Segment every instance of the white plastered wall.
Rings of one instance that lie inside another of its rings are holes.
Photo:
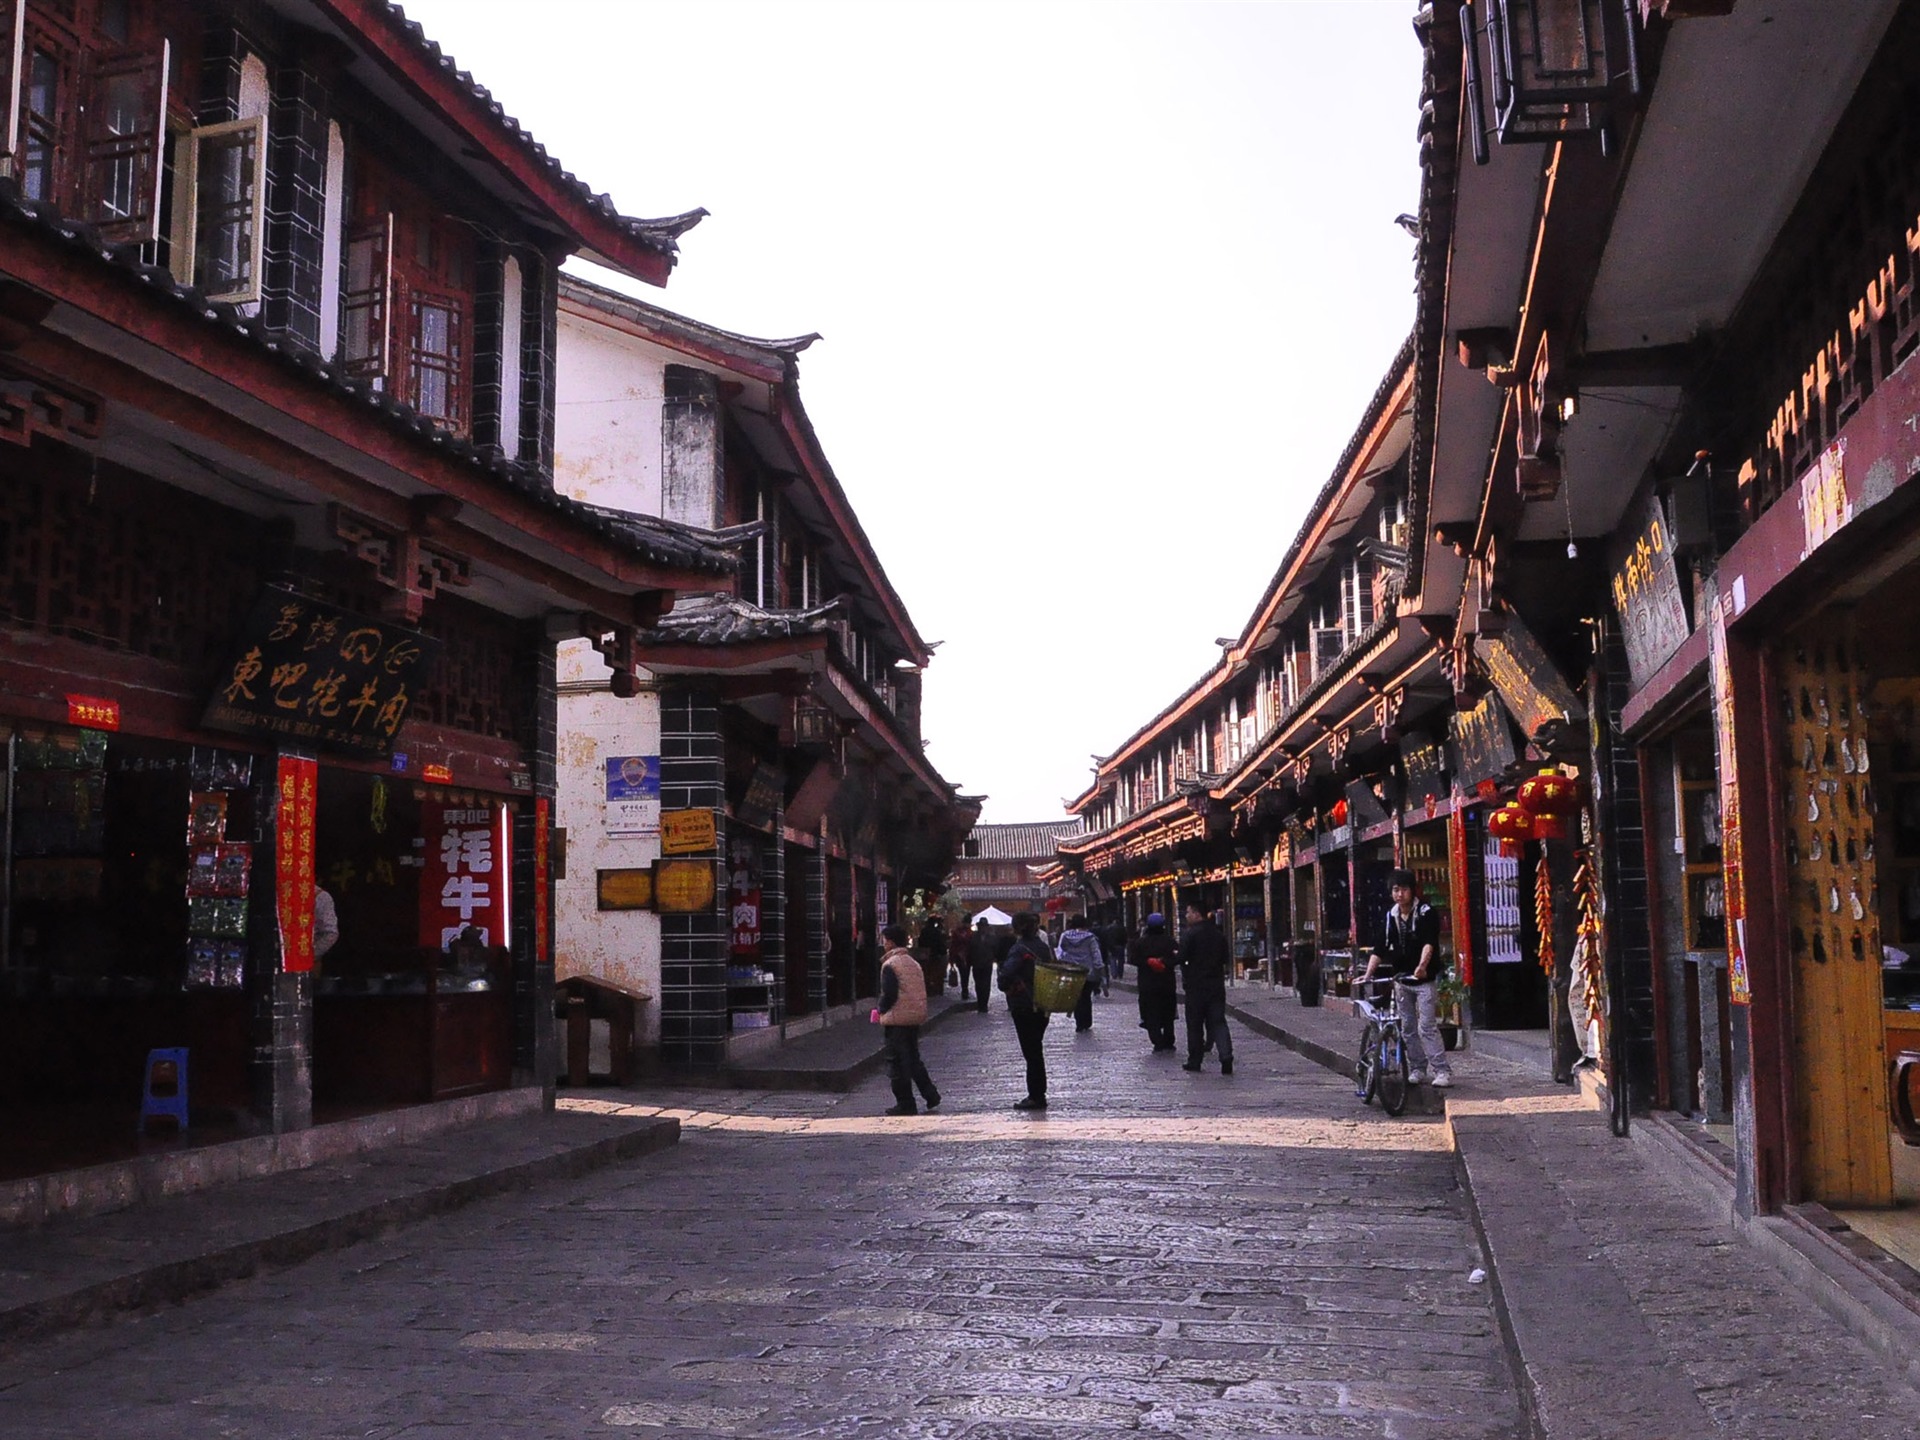
[[[661,422],[666,358],[658,349],[609,328],[563,313],[559,320],[556,366],[555,487],[561,494],[596,505],[654,516],[661,514]]]
[[[660,922],[654,913],[642,911],[598,911],[596,871],[648,867],[659,854],[658,836],[611,838],[605,831],[605,761],[609,757],[660,753],[660,708],[657,694],[648,689],[630,698],[615,697],[604,687],[611,673],[587,640],[576,640],[558,647],[559,723],[556,823],[567,830],[567,878],[555,886],[555,977],[589,976],[653,998],[637,1015],[636,1043],[656,1046],[659,1040]]]

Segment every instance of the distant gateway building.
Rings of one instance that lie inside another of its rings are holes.
[[[974,826],[964,844],[953,874],[950,891],[973,913],[991,904],[1008,913],[1042,910],[1049,891],[1034,872],[1057,861],[1057,843],[1080,833],[1082,825],[1076,820]]]

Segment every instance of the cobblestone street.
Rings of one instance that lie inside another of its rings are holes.
[[[891,1095],[878,1077],[848,1095],[601,1091],[584,1103],[668,1110],[684,1121],[678,1147],[583,1179],[481,1204],[164,1312],[11,1349],[0,1363],[0,1409],[9,1438],[118,1434],[299,1437],[675,1435],[1071,1438],[1134,1431],[1184,1436],[1510,1437],[1524,1428],[1489,1289],[1466,1279],[1482,1259],[1439,1122],[1357,1108],[1347,1081],[1241,1030],[1235,1076],[1183,1073],[1174,1055],[1150,1055],[1125,997],[1100,1003],[1094,1032],[1077,1037],[1065,1016],[1047,1034],[1053,1105],[1044,1115],[1016,1115],[1020,1063],[1005,1012],[957,1015],[926,1037],[925,1053],[944,1100],[936,1116],[882,1118]]]

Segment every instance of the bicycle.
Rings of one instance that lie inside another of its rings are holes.
[[[1366,1022],[1361,1039],[1356,1074],[1356,1097],[1369,1104],[1377,1094],[1385,1114],[1397,1117],[1404,1111],[1408,1097],[1409,1067],[1401,1024],[1392,1002],[1392,979],[1363,982],[1370,995],[1360,995],[1358,985],[1353,998],[1354,1012]],[[1385,1007],[1375,1002],[1385,998]]]

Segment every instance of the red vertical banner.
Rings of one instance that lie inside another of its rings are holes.
[[[536,797],[534,801],[533,873],[533,905],[534,945],[536,964],[550,964],[552,959],[549,941],[549,926],[551,894],[549,835],[550,801],[545,797]]]
[[[421,874],[419,944],[429,949],[444,950],[470,926],[478,931],[481,945],[505,945],[507,868],[501,823],[504,810],[487,803],[430,804],[423,809],[424,865]]]
[[[317,806],[317,762],[310,759],[282,755],[277,763],[276,874],[276,906],[281,936],[282,968],[287,973],[309,973],[314,968],[313,935],[315,896],[314,837]]]
[[[1450,915],[1457,980],[1463,985],[1470,985],[1473,977],[1472,915],[1470,891],[1468,843],[1464,806],[1457,805],[1447,819],[1448,859],[1451,895]]]
[[[1751,1005],[1751,987],[1745,947],[1745,894],[1736,739],[1734,684],[1729,660],[1727,628],[1731,596],[1723,596],[1714,609],[1709,637],[1710,677],[1718,768],[1726,933],[1731,1004]]]

